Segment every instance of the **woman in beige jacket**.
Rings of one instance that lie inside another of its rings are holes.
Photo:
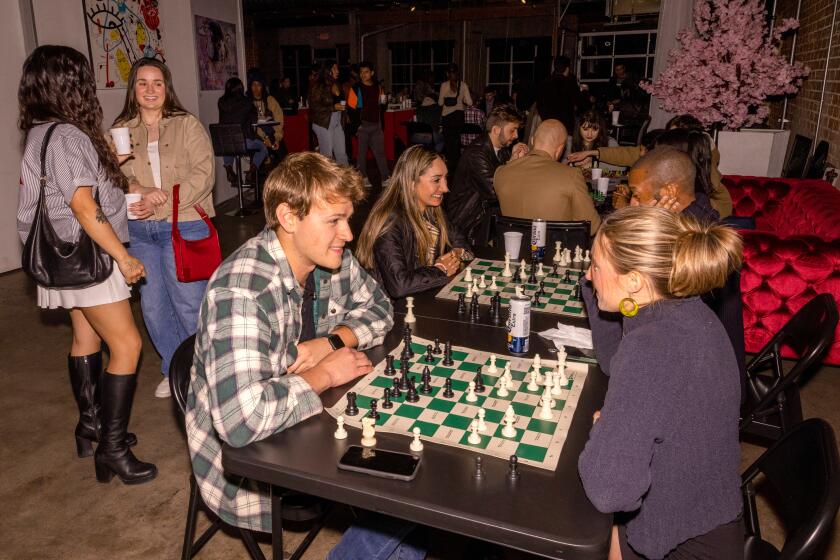
[[[208,227],[194,208],[198,203],[208,215],[214,216],[212,194],[215,164],[211,141],[199,120],[183,108],[175,94],[169,69],[160,61],[148,58],[137,61],[130,71],[125,106],[113,125],[128,127],[131,133],[133,156],[120,166],[128,181],[129,192],[142,194],[142,200],[129,205],[129,212],[137,218],[129,221],[129,253],[145,263],[147,275],[140,289],[144,320],[151,339],[162,359],[161,368],[164,378],[156,389],[155,395],[164,399],[170,395],[167,377],[171,358],[180,343],[196,331],[199,309],[207,281],[183,283],[177,279],[172,241],[173,186],[179,183],[178,228],[183,238],[190,240],[205,238],[209,235]]]

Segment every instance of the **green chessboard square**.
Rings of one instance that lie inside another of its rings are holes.
[[[487,268],[493,265],[493,263],[489,261],[479,261],[474,264]]]
[[[525,379],[527,375],[527,372],[512,370],[511,373],[511,379],[521,381]]]
[[[404,403],[396,410],[395,414],[398,416],[415,419],[416,420],[423,411],[422,407],[411,405],[413,404]]]
[[[555,422],[544,420],[537,418],[532,418],[528,425],[527,430],[534,432],[538,432],[550,435],[554,433],[557,423]]]
[[[429,393],[423,393],[420,389],[421,385],[422,386],[422,382],[417,385],[418,395],[424,396],[435,397],[438,393],[443,391],[442,387],[431,386],[431,392]]]
[[[432,400],[427,407],[432,410],[448,413],[453,409],[456,403],[454,399],[450,400],[446,400],[442,398],[436,398]]]
[[[569,295],[572,293],[572,288],[558,288],[554,290],[556,294]]]
[[[501,434],[504,426],[501,424],[497,426],[494,436],[503,440],[514,441],[519,442],[523,436],[525,432],[524,430],[519,428],[515,428],[516,432],[516,437],[508,438]]]
[[[415,355],[415,357],[424,355],[427,348],[423,345],[415,342],[412,342],[411,347]]]
[[[515,288],[509,285],[507,285],[500,291],[503,293],[511,293],[509,294],[515,293]]]
[[[453,292],[460,293],[465,293],[467,290],[467,288],[463,286],[457,285],[451,288],[452,293]]]
[[[425,359],[425,348],[421,355],[416,359],[415,363],[421,366],[426,366],[430,368],[430,369],[441,362],[443,358],[442,356],[437,356],[433,354],[432,358],[432,362],[427,362]]]
[[[528,383],[523,380],[523,382],[519,388],[519,392],[535,395],[542,395],[544,388],[543,386],[538,384],[538,388],[532,391],[527,387]]]
[[[510,300],[509,299],[509,298],[502,297],[500,301],[501,304],[504,305],[508,305]]]
[[[452,359],[455,361],[461,361],[465,360],[468,356],[469,355],[465,352],[454,350],[452,352]]]
[[[549,303],[556,305],[564,305],[566,300],[565,298],[550,298],[548,302]]]
[[[491,266],[487,269],[488,274],[489,273],[496,273],[496,276],[500,276],[502,271],[503,271],[503,267]]]
[[[379,417],[376,422],[376,426],[381,426],[385,424],[385,423],[391,416],[391,414],[378,411]]]
[[[414,427],[419,427],[422,435],[431,437],[435,434],[439,427],[440,426],[437,424],[416,420],[407,433],[411,434]]]
[[[459,369],[463,371],[474,373],[478,371],[479,364],[472,363],[468,362],[464,362],[459,365]]]
[[[544,280],[544,284],[546,288],[552,288],[552,289],[558,286],[558,283],[548,280]]]
[[[450,414],[443,420],[443,425],[445,426],[463,430],[468,430],[470,424],[473,419],[461,416],[454,414]]]
[[[394,377],[379,376],[369,384],[377,387],[386,388],[386,387],[391,388],[393,385],[393,381]]]
[[[485,421],[500,424],[504,414],[502,411],[491,409],[487,409],[485,415]]]
[[[453,369],[440,366],[435,366],[430,372],[432,376],[437,376],[447,378],[451,377],[455,370]]]
[[[511,404],[515,412],[518,416],[533,417],[536,407],[534,406],[519,402],[512,402]]]
[[[460,444],[475,448],[485,449],[490,442],[492,437],[478,433],[481,440],[480,444],[473,444],[469,443],[468,439],[470,435],[469,429],[462,437],[460,441]]]
[[[464,392],[468,389],[468,382],[454,379],[452,379],[452,387],[453,391],[457,391]]]
[[[370,407],[370,403],[373,398],[362,395],[357,395],[356,402],[357,407],[361,410],[362,409],[368,410]]]
[[[522,443],[521,442],[517,448],[516,455],[520,458],[539,462],[543,461],[547,452],[547,448],[540,447]]]

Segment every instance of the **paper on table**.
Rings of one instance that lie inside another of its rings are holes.
[[[556,347],[567,346],[584,349],[593,349],[591,330],[558,323],[556,329],[549,329],[539,333],[543,337],[553,341]]]

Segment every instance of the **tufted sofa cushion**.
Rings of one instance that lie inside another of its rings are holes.
[[[825,181],[732,176],[725,176],[722,182],[732,194],[734,215],[754,217],[757,230],[742,232],[744,239],[744,262],[741,278],[746,351],[757,353],[767,342],[802,306],[819,293],[830,293],[840,303],[840,192]],[[840,365],[840,326],[824,362]],[[784,355],[793,357],[788,350]]]

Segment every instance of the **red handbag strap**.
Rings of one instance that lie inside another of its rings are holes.
[[[179,201],[179,192],[180,184],[175,184],[173,187],[173,231],[177,231]],[[203,220],[209,224],[211,224],[209,217],[201,205],[197,203],[193,207],[198,213]]]

